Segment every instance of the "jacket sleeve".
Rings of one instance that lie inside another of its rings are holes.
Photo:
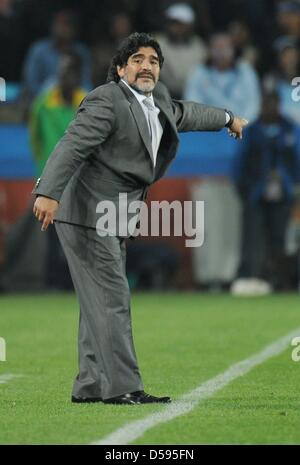
[[[115,116],[111,97],[103,92],[99,95],[95,95],[93,90],[82,102],[77,112],[75,119],[71,122],[64,135],[54,149],[48,160],[41,176],[37,181],[33,193],[45,196],[59,201],[60,198],[69,180],[78,168],[97,148],[103,142],[113,133],[115,124]]]
[[[173,113],[175,117],[178,132],[197,131],[218,131],[225,127],[226,121],[226,113],[224,109],[209,106],[193,102],[176,100],[172,100]]]

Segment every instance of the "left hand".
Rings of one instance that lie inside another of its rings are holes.
[[[230,137],[234,137],[236,139],[242,139],[242,132],[244,127],[248,124],[248,120],[238,117],[234,117],[233,123],[231,125],[228,129],[228,134],[229,132]]]

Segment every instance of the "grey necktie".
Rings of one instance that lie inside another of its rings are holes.
[[[147,97],[149,98],[147,98],[143,100],[143,104],[147,107],[148,119],[150,134],[151,139],[154,165],[155,165],[158,148],[160,142],[159,131],[159,121],[158,116],[159,110],[155,108],[154,104],[151,98]]]

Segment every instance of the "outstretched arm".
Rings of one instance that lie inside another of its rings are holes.
[[[229,135],[238,139],[242,139],[242,133],[243,127],[247,125],[248,121],[242,118],[233,116],[231,112],[228,112],[224,109],[209,106],[193,102],[172,100],[173,111],[176,121],[177,128],[179,132],[196,131],[218,131],[228,126]],[[228,122],[228,115],[229,114],[230,119]]]

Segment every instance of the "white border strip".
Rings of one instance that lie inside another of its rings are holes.
[[[210,397],[215,393],[234,380],[244,375],[257,366],[269,359],[280,354],[290,345],[293,338],[300,335],[300,327],[266,347],[260,352],[229,367],[226,371],[207,381],[167,406],[161,411],[147,416],[143,419],[130,422],[102,439],[92,442],[91,445],[125,445],[131,443],[141,436],[148,430],[160,424],[171,420],[187,413],[194,409],[201,401]]]

